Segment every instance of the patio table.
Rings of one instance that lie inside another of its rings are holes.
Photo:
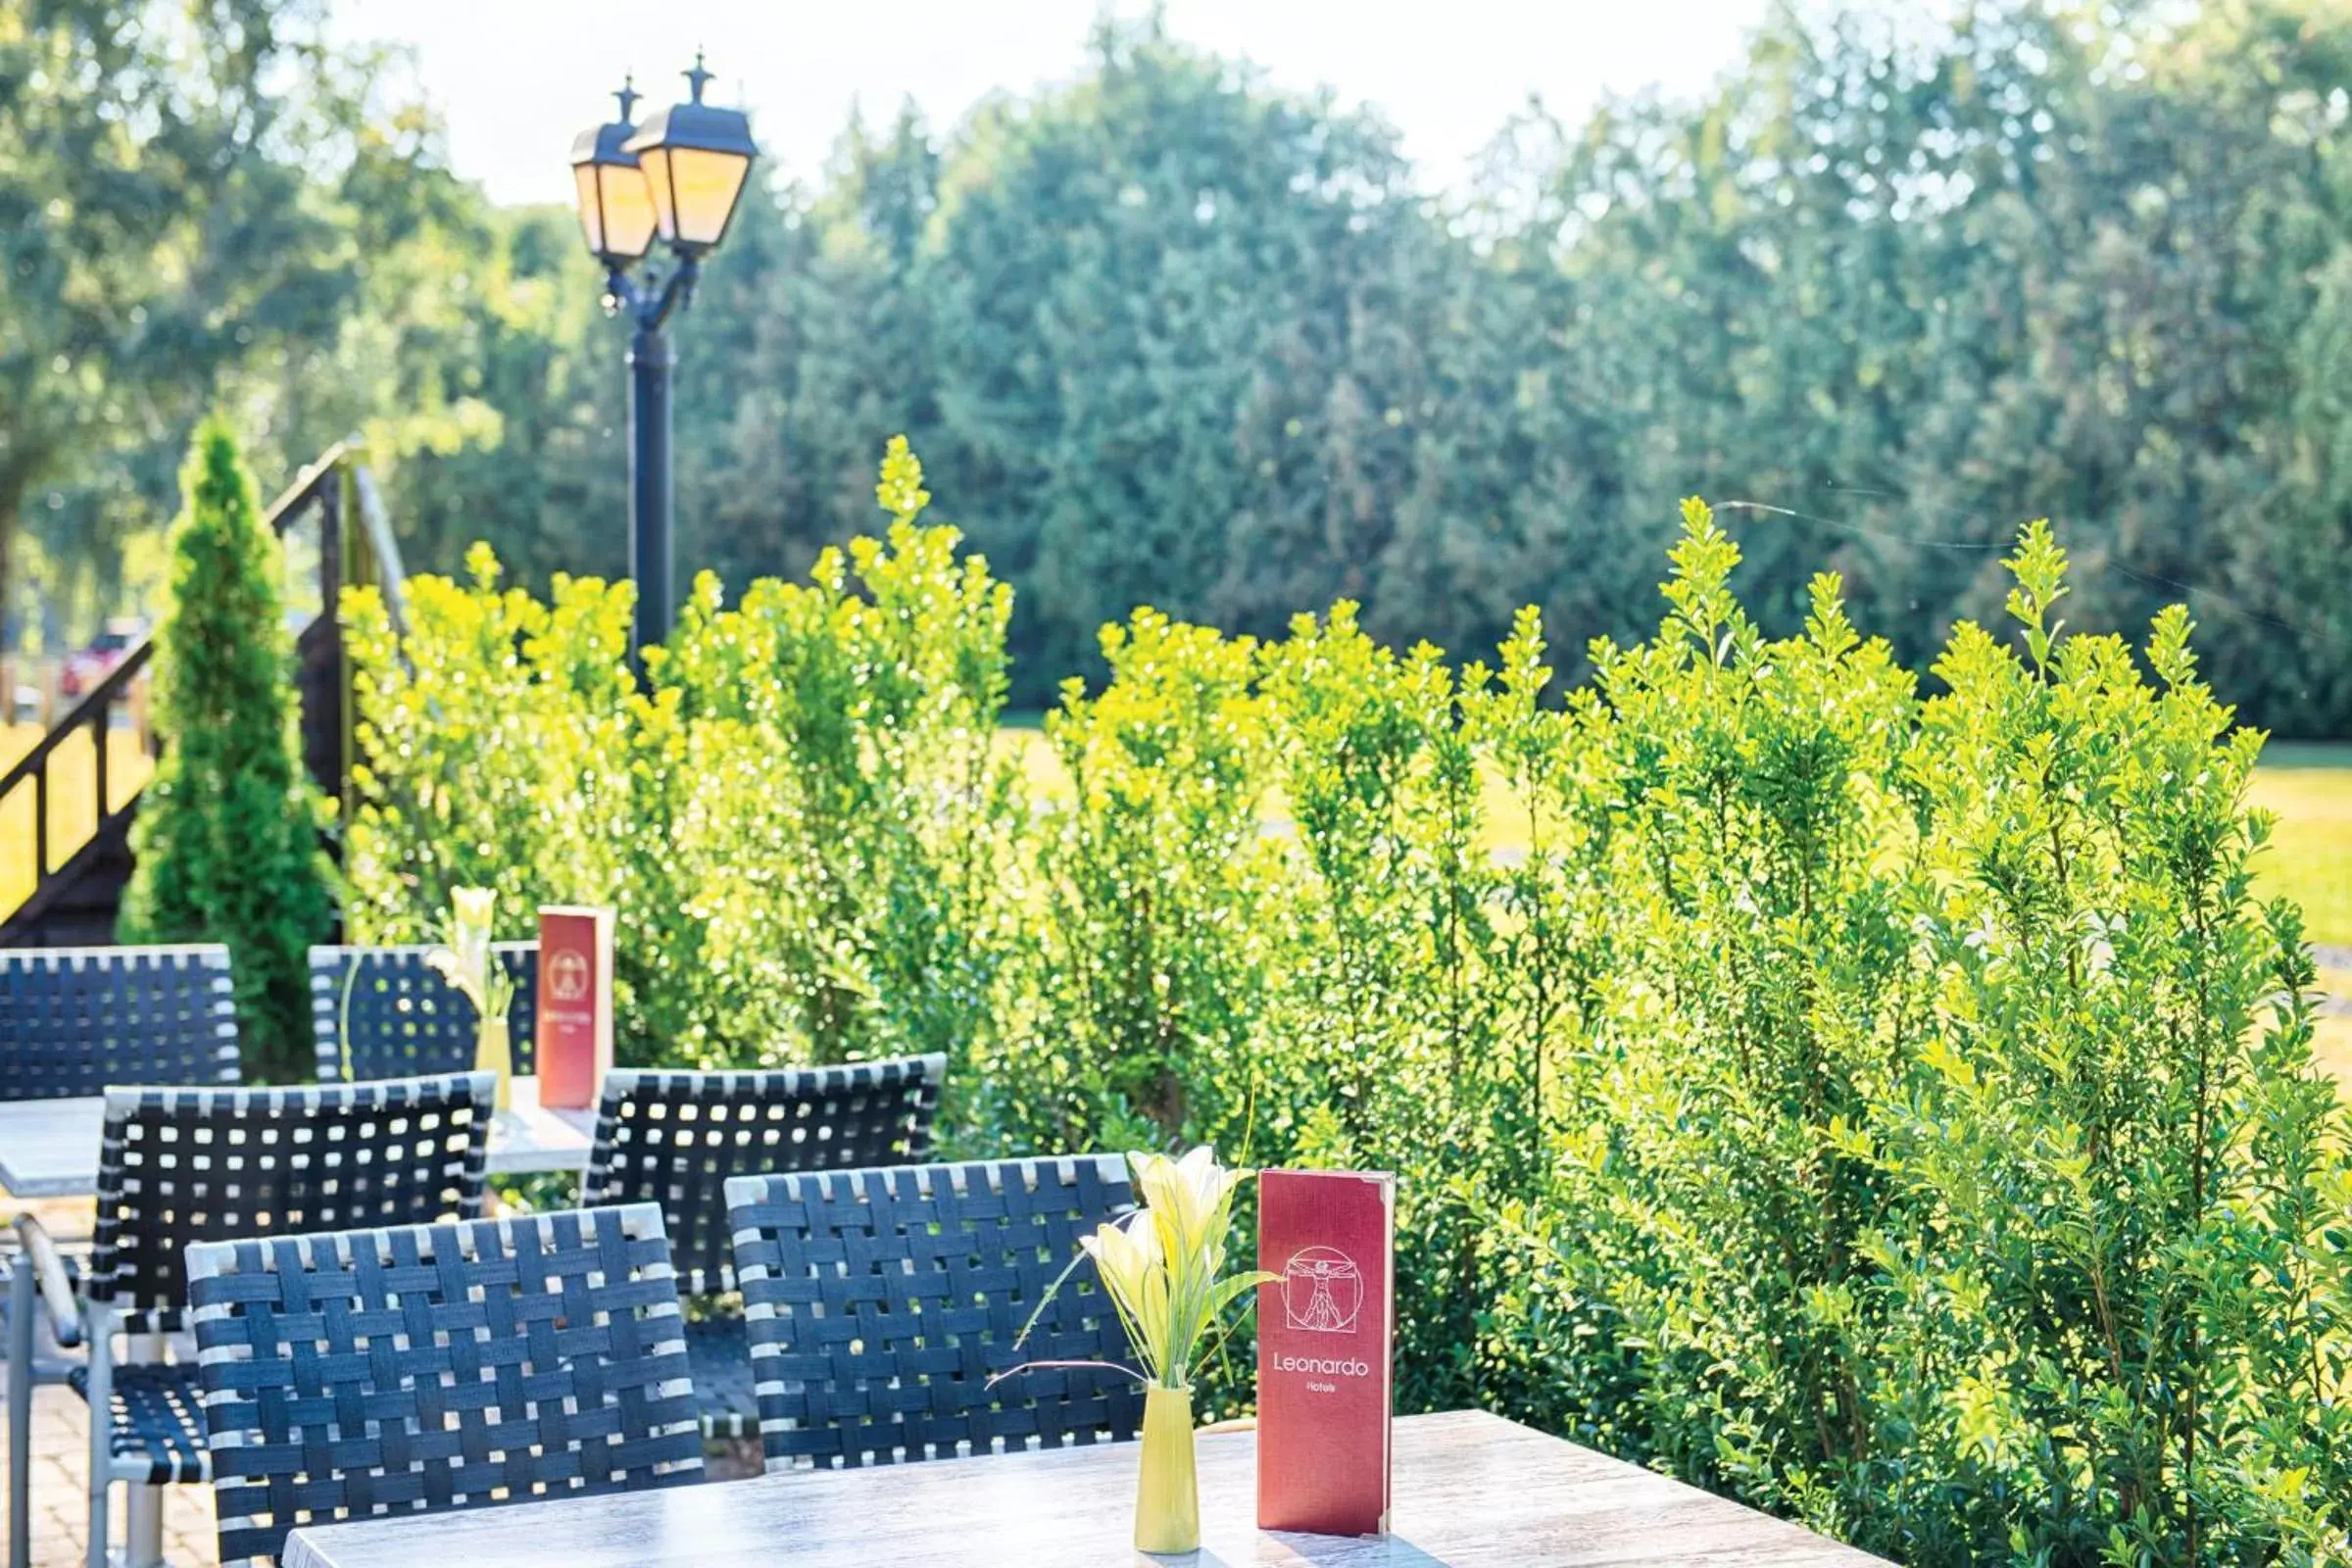
[[[18,1199],[86,1196],[96,1192],[104,1104],[102,1096],[0,1102],[0,1189]],[[593,1143],[595,1109],[550,1110],[539,1106],[537,1078],[518,1075],[513,1080],[512,1107],[494,1118],[487,1150],[487,1170],[493,1175],[585,1170]]]
[[[895,1568],[1019,1564],[1023,1568],[1101,1568],[1101,1564],[1184,1564],[1191,1568],[1481,1568],[1665,1561],[1775,1568],[1779,1565],[1867,1565],[1881,1560],[1729,1501],[1484,1412],[1465,1411],[1401,1418],[1394,1426],[1394,1534],[1382,1539],[1261,1533],[1254,1528],[1255,1432],[1202,1434],[1197,1441],[1203,1548],[1197,1556],[1142,1557],[1129,1544],[1138,1446],[1120,1444],[838,1471],[784,1472],[742,1481],[306,1527],[290,1536],[283,1568],[387,1568],[439,1560],[485,1568],[788,1568],[795,1564],[888,1564]]]

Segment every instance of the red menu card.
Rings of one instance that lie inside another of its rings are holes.
[[[541,1105],[552,1108],[588,1108],[596,1105],[604,1073],[612,1066],[613,1039],[612,996],[613,911],[605,907],[544,906],[540,909],[540,942],[536,1010],[535,1052]]]
[[[1343,1535],[1376,1535],[1389,1529],[1394,1176],[1379,1172],[1265,1170],[1260,1176],[1258,1267],[1282,1277],[1258,1288],[1258,1524],[1261,1529]]]

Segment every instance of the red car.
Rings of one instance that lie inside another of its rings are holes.
[[[59,690],[62,697],[77,699],[99,684],[147,634],[144,623],[135,619],[117,619],[109,622],[105,630],[86,648],[67,656],[60,669]]]

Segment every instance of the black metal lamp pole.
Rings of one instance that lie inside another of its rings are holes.
[[[630,570],[637,589],[631,659],[666,640],[674,613],[671,379],[676,353],[664,327],[672,314],[690,304],[704,255],[721,241],[757,152],[744,113],[703,104],[710,76],[699,54],[690,73],[691,100],[653,114],[642,127],[629,122],[637,95],[626,83],[619,93],[619,120],[582,132],[571,153],[583,228],[589,247],[607,269],[606,309],[630,318]],[[668,243],[673,261],[665,277],[647,259],[657,235]]]
[[[674,609],[674,505],[672,452],[671,381],[676,350],[664,326],[671,313],[689,303],[700,270],[698,260],[683,256],[665,280],[648,277],[643,284],[616,267],[608,272],[608,299],[615,310],[626,310],[634,325],[626,358],[630,370],[630,572],[638,591],[630,653],[666,641]]]

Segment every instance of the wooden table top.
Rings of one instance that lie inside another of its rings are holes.
[[[0,1101],[0,1188],[19,1199],[83,1196],[95,1193],[104,1108],[102,1096],[29,1101]],[[585,1170],[589,1160],[596,1113],[593,1109],[550,1110],[539,1107],[537,1078],[518,1074],[513,1082],[512,1106],[493,1120],[487,1152],[487,1170],[494,1175]]]
[[[1130,1546],[1138,1445],[1124,1444],[839,1471],[780,1473],[743,1481],[302,1528],[291,1535],[283,1568],[396,1568],[433,1560],[483,1568],[787,1568],[796,1564],[1053,1568],[1175,1564],[1196,1568],[1445,1568],[1676,1562],[1760,1568],[1804,1564],[1857,1568],[1880,1560],[1666,1478],[1479,1411],[1399,1418],[1395,1427],[1394,1533],[1385,1539],[1265,1534],[1254,1529],[1255,1433],[1202,1434],[1198,1440],[1203,1549],[1193,1556],[1145,1558]]]

